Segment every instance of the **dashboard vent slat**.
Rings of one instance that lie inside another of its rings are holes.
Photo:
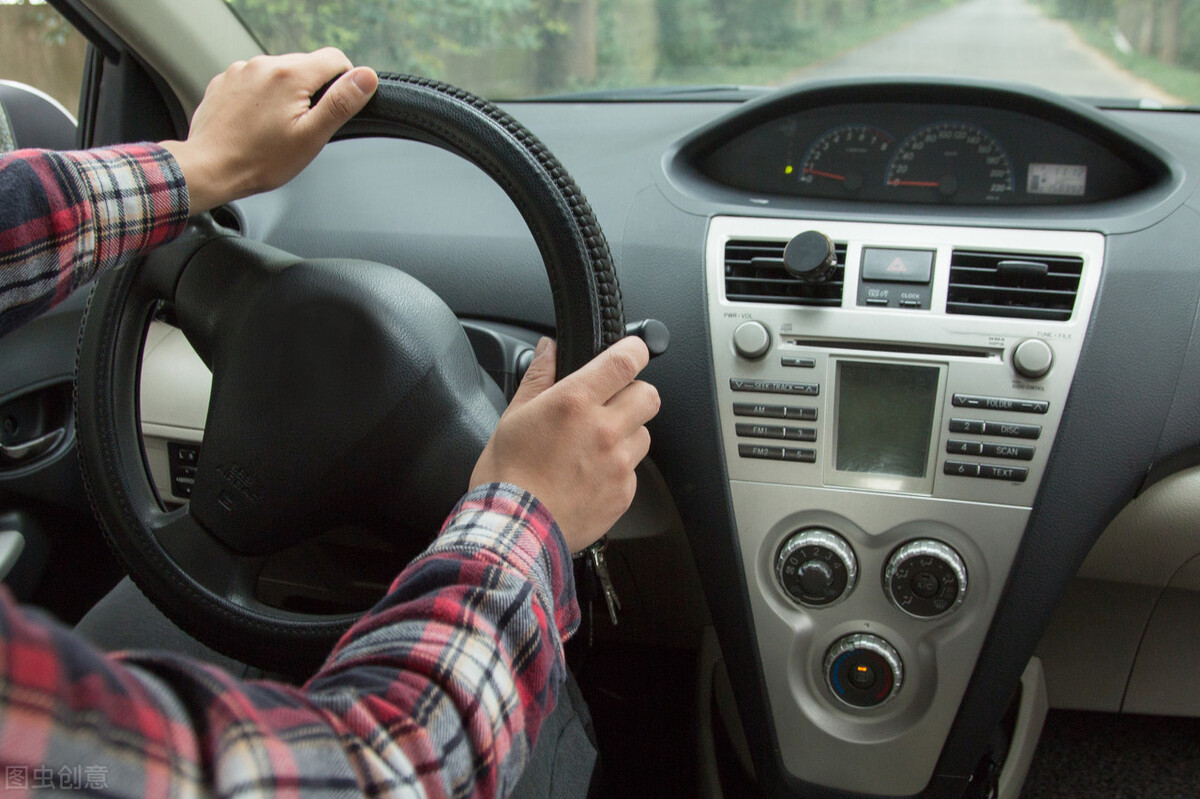
[[[1076,256],[954,250],[951,259],[947,305],[947,313],[1063,321],[1069,320],[1073,312],[1083,269],[1083,259]]]
[[[737,302],[764,303],[833,307],[840,307],[842,302],[846,248],[846,243],[834,243],[838,264],[831,279],[821,284],[807,284],[790,276],[784,267],[783,256],[787,241],[729,240],[725,247],[725,293],[728,300]]]

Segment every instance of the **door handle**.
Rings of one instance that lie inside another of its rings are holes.
[[[58,444],[65,434],[65,428],[58,428],[28,441],[12,444],[0,444],[0,455],[11,461],[19,461],[45,453],[49,451]]]
[[[15,565],[24,548],[25,540],[20,532],[13,530],[2,530],[0,534],[0,580],[4,579]]]

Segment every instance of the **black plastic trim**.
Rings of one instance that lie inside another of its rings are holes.
[[[865,217],[881,222],[1046,228],[1099,229],[1104,226],[1119,226],[1125,231],[1142,228],[1159,221],[1184,200],[1191,179],[1179,160],[1149,139],[1115,121],[1094,107],[1043,89],[962,79],[928,80],[908,78],[840,79],[807,83],[745,103],[679,139],[663,154],[658,182],[664,193],[684,211],[709,215],[728,214],[746,216],[830,218]],[[798,111],[829,105],[844,105],[859,102],[937,103],[1004,109],[1053,123],[1106,147],[1147,175],[1147,187],[1122,197],[1084,204],[1033,206],[945,206],[850,201],[757,194],[717,183],[702,172],[701,162],[716,149],[760,125]]]

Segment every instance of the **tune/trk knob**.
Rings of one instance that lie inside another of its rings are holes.
[[[1021,341],[1014,349],[1012,355],[1012,365],[1015,371],[1026,378],[1035,379],[1041,378],[1049,372],[1053,362],[1053,352],[1050,346],[1044,340],[1031,338]]]
[[[776,577],[787,596],[799,604],[810,607],[822,607],[834,604],[845,598],[854,588],[858,574],[857,561],[852,548],[841,536],[822,528],[810,528],[796,532],[788,538],[780,549],[776,559]]]

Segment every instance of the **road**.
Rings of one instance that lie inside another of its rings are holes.
[[[973,77],[1027,83],[1074,96],[1148,99],[1169,105],[1180,104],[1179,100],[1121,68],[1106,56],[1083,42],[1067,23],[1047,17],[1040,9],[1022,0],[968,0],[910,24],[897,31],[827,61],[806,68],[790,76],[791,81],[844,76],[914,74]]]

